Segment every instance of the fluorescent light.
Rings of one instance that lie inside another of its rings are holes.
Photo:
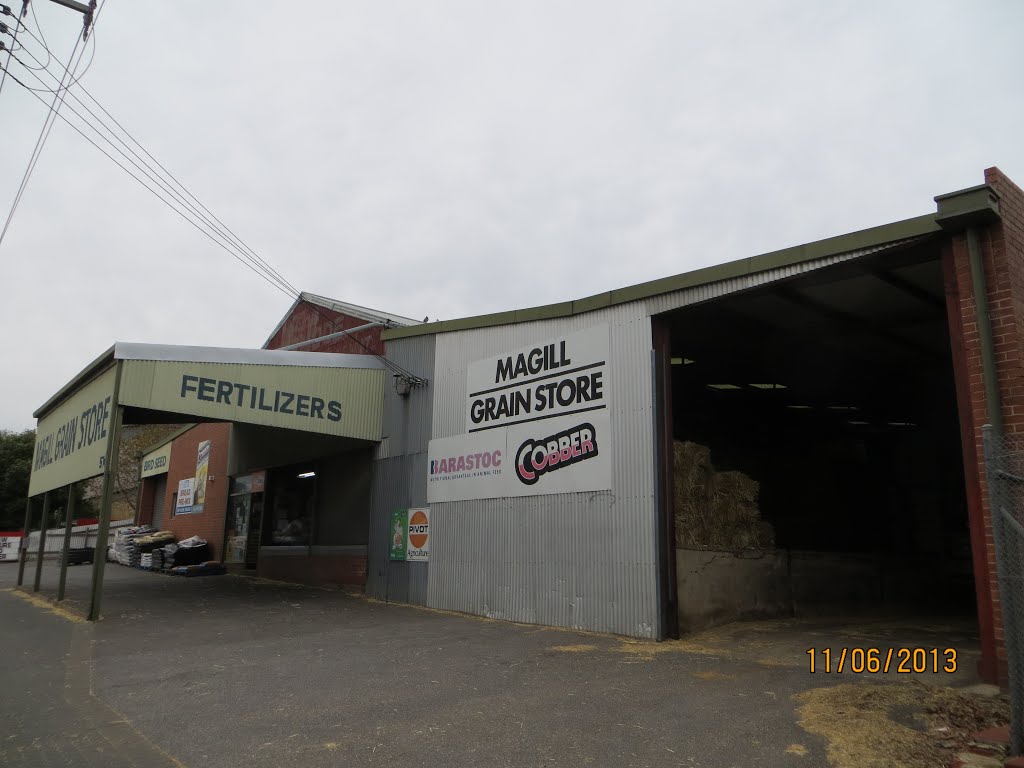
[[[696,362],[696,361],[688,358],[680,357],[671,357],[671,365],[690,365]]]
[[[718,384],[708,384],[707,387],[712,389],[719,390],[738,390],[742,388],[738,385],[723,383]]]
[[[314,477],[316,475],[315,471],[307,471],[297,475],[298,478],[304,478],[302,479]]]
[[[853,406],[830,405],[832,406],[828,406],[828,410],[849,411],[857,411],[859,407]]]
[[[807,405],[787,405],[787,408],[797,410],[809,410],[813,409],[813,406]]]
[[[786,385],[782,384],[760,383],[751,383],[749,386],[760,389],[765,390],[786,389]]]
[[[850,425],[860,426],[865,425],[870,425],[870,422],[861,420],[851,420],[847,422]]]
[[[888,426],[905,427],[913,427],[917,426],[916,423],[910,422],[888,422]]]

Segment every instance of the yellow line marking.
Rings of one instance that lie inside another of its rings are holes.
[[[62,618],[73,623],[85,623],[86,619],[82,616],[36,593],[28,593],[19,588],[8,588],[6,591],[13,595],[18,597],[39,608],[49,611]]]
[[[551,646],[548,650],[557,652],[572,653],[583,653],[593,651],[597,649],[597,646],[589,644],[574,644],[572,645],[563,645]]]

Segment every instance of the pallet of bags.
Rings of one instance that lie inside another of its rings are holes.
[[[197,536],[194,536],[178,542],[178,548],[175,553],[174,564],[176,566],[198,565],[211,559],[211,551],[207,541]]]
[[[214,561],[206,561],[201,563],[174,567],[171,571],[174,575],[179,575],[189,577],[220,575],[226,574],[226,570],[221,563]]]
[[[138,565],[138,551],[134,544],[136,540],[157,532],[153,526],[144,525],[142,526],[125,526],[118,529],[114,535],[113,554],[116,561],[122,565]]]
[[[172,570],[176,565],[175,559],[178,546],[175,542],[164,546],[162,549],[163,553],[163,568],[166,570]]]

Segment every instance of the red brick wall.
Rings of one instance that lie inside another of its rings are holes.
[[[143,525],[152,523],[152,516],[154,504],[154,497],[156,488],[157,476],[152,476],[141,479],[140,488],[135,525]]]
[[[304,301],[298,304],[268,344],[267,349],[274,349],[364,325],[370,321],[309,304]],[[375,353],[383,355],[384,349],[380,336],[382,328],[376,327],[353,334],[354,338],[349,336],[342,336],[328,341],[302,347],[300,351],[360,354],[369,354],[367,347]]]
[[[980,346],[966,237],[963,232],[953,236],[945,254],[954,362],[956,373],[968,491],[972,546],[983,653],[980,672],[988,680],[1006,682],[1006,655],[995,565],[995,557],[984,465],[982,426],[988,421]],[[1002,221],[979,231],[987,287],[1004,426],[1007,433],[1024,432],[1024,245],[1024,192],[994,167],[985,171],[985,180],[999,195]]]
[[[225,515],[229,490],[229,479],[227,474],[229,441],[231,425],[223,423],[199,424],[173,441],[169,465],[163,529],[172,531],[178,540],[197,535],[209,542],[212,550],[211,559],[220,560],[223,554]],[[197,514],[173,516],[173,498],[180,480],[194,477],[199,443],[205,440],[211,440],[208,483],[204,512]]]
[[[319,586],[337,587],[346,586],[365,587],[367,572],[367,555],[363,554],[324,554],[285,556],[264,556],[259,558],[258,575],[265,578],[309,584]]]

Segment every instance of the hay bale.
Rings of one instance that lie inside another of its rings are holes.
[[[677,547],[696,549],[762,549],[774,546],[774,532],[771,525],[761,519],[758,504],[760,486],[758,482],[738,471],[715,472],[709,448],[692,442],[675,441],[673,463],[675,492],[674,504]]]
[[[673,448],[674,504],[676,536],[677,546],[694,546],[703,535],[703,530],[706,524],[704,520],[712,485],[713,468],[710,459],[710,449],[693,442],[675,441]]]

